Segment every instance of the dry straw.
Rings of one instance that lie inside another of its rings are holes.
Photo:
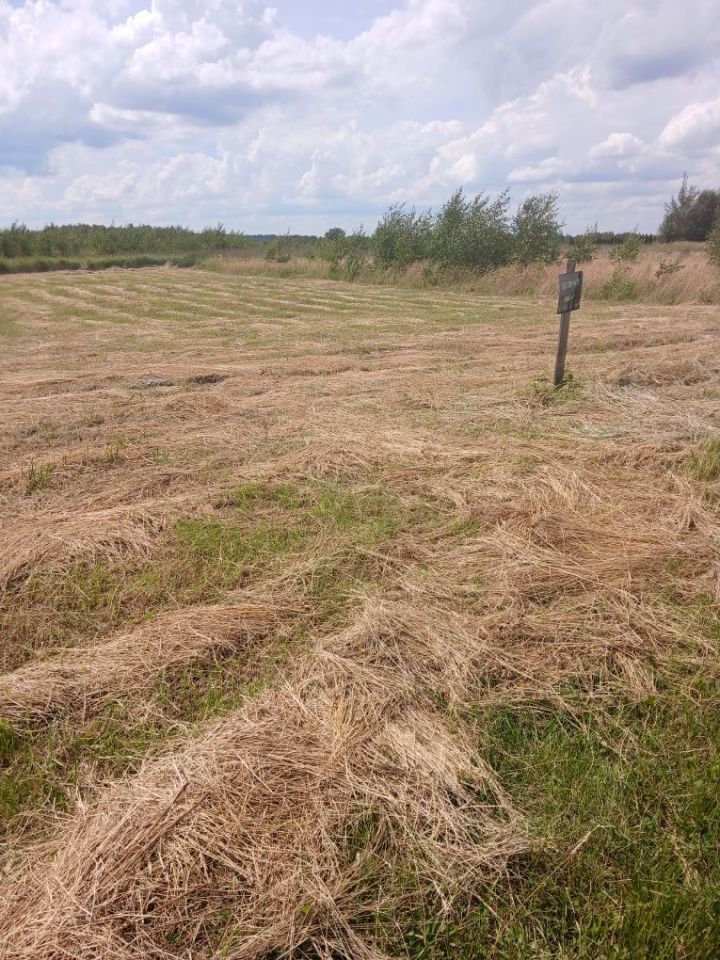
[[[14,524],[12,531],[4,536],[0,551],[0,591],[22,579],[29,577],[40,567],[46,571],[60,572],[78,559],[110,558],[147,555],[165,522],[164,513],[152,513],[145,509],[131,506],[91,512],[44,514]]]
[[[47,659],[33,662],[12,672],[0,676],[0,715],[7,721],[22,723],[48,717],[71,710],[87,717],[108,700],[138,692],[153,682],[161,671],[181,665],[214,652],[236,649],[257,642],[279,625],[282,614],[289,614],[278,605],[246,603],[187,608],[164,615],[119,637],[89,648],[64,649]]]
[[[0,581],[4,611],[32,616],[22,581],[49,570],[60,574],[80,558],[153,556],[166,517],[180,510],[248,526],[271,519],[307,525],[304,555],[269,571],[259,564],[217,605],[177,609],[142,627],[87,648],[56,651],[0,679],[0,709],[14,725],[32,719],[37,740],[55,713],[89,715],[109,700],[147,697],[159,672],[220,652],[254,648],[295,627],[306,642],[254,701],[149,756],[134,775],[78,796],[67,815],[56,814],[45,838],[25,837],[3,862],[0,889],[1,960],[155,960],[219,956],[240,960],[287,956],[378,960],[382,953],[373,923],[383,905],[431,896],[447,908],[480,875],[494,875],[530,843],[523,820],[480,755],[467,718],[498,704],[551,702],[577,718],[616,694],[641,698],[653,690],[653,668],[660,660],[702,664],[710,645],[700,627],[704,605],[719,598],[718,469],[712,446],[720,413],[717,386],[717,318],[707,306],[604,308],[588,302],[574,324],[571,356],[578,390],[551,395],[538,380],[551,364],[557,321],[524,301],[483,302],[465,295],[335,286],[318,279],[279,286],[275,278],[157,273],[141,295],[231,297],[232,338],[278,318],[270,300],[289,300],[294,314],[274,346],[249,346],[210,338],[201,324],[194,340],[158,310],[141,330],[167,337],[153,364],[176,362],[186,381],[163,395],[98,395],[91,401],[135,437],[157,427],[159,457],[143,454],[146,482],[186,492],[183,505],[151,499],[137,488],[138,461],[88,465],[30,504],[16,486],[4,488]],[[389,495],[391,517],[320,517],[318,491]],[[294,504],[218,496],[251,479],[270,492],[288,483]],[[188,357],[197,354],[198,369],[238,373],[201,396],[189,381]],[[138,356],[111,352],[106,371],[138,375]],[[15,432],[3,448],[20,461],[37,439]],[[46,376],[45,360],[19,356],[28,367],[27,384]],[[77,413],[78,397],[54,400],[60,417]],[[205,460],[194,459],[183,446],[188,437],[202,443]],[[112,273],[105,280],[130,298],[137,293]],[[118,333],[99,323],[97,336],[114,345]],[[71,344],[80,356],[89,349],[84,329]],[[556,270],[545,278],[555,292]]]
[[[507,803],[491,772],[479,764],[471,743],[449,733],[430,696],[443,692],[454,697],[478,681],[470,667],[487,647],[484,636],[449,611],[426,609],[420,614],[403,600],[370,600],[351,628],[320,643],[307,669],[299,664],[292,681],[222,721],[183,749],[144,766],[131,784],[113,789],[91,808],[79,810],[54,840],[52,854],[39,849],[14,880],[4,885],[0,903],[0,956],[7,958],[167,958],[168,942],[192,944],[201,956],[207,927],[231,898],[235,921],[219,951],[231,958],[257,958],[300,948],[325,956],[378,957],[355,929],[367,911],[363,875],[369,865],[422,862],[425,881],[451,891],[479,872],[493,870],[528,843],[520,820]],[[352,833],[372,823],[372,834],[360,849],[353,846]],[[492,805],[476,800],[477,788],[495,797]]]

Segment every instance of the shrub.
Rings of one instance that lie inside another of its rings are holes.
[[[678,257],[661,260],[656,271],[655,275],[657,279],[662,279],[663,277],[672,275],[684,269],[684,265],[680,262]]]
[[[635,284],[629,278],[626,271],[620,263],[615,269],[611,278],[603,284],[601,295],[603,299],[614,301],[630,301],[636,298],[637,292]]]
[[[508,222],[507,212],[509,204],[508,191],[503,192],[493,202],[487,195],[479,194],[472,200],[467,200],[459,188],[444,205],[434,221],[432,233],[431,257],[445,267],[472,268],[483,271],[502,266],[511,260],[513,249],[513,241]]]
[[[558,258],[560,243],[557,194],[553,193],[534,196],[525,200],[511,221],[508,215],[509,195],[506,190],[494,199],[482,193],[470,200],[458,188],[435,216],[431,211],[419,214],[403,205],[391,205],[376,228],[372,241],[376,262],[383,267],[394,266],[403,268],[419,261],[431,261],[441,267],[482,272],[500,267],[514,260],[522,264],[555,262]]]
[[[598,236],[597,223],[593,228],[588,227],[582,235],[573,239],[567,253],[567,257],[575,260],[577,264],[586,263],[590,263],[595,259],[599,240]]]
[[[558,260],[560,251],[559,233],[561,224],[559,220],[558,205],[558,194],[553,192],[529,197],[520,206],[513,221],[513,232],[515,240],[515,260],[524,266],[533,263],[552,264]]]
[[[278,237],[270,242],[267,246],[265,256],[266,260],[282,264],[287,263],[291,260],[291,247],[288,237]]]
[[[359,275],[368,262],[370,250],[370,241],[364,233],[364,229],[360,227],[349,236],[343,232],[327,231],[320,249],[320,257],[330,264],[329,275],[331,279],[346,279],[353,282]]]
[[[610,260],[618,264],[622,264],[633,263],[637,261],[643,242],[642,238],[637,231],[633,231],[625,236],[624,240],[610,252],[609,256]]]
[[[407,210],[404,204],[390,206],[375,231],[373,238],[373,248],[376,261],[383,266],[407,266],[420,260],[427,259],[429,255],[432,235],[432,217],[430,212],[418,215],[414,209]]]

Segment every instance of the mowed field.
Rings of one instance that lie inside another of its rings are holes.
[[[557,329],[553,302],[294,279],[160,269],[0,277],[0,958],[349,958],[712,958],[720,949],[720,579],[720,312],[716,306],[583,305],[571,323],[570,382],[557,393],[550,388]]]

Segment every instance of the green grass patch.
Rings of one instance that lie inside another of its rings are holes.
[[[686,462],[688,470],[695,479],[704,483],[711,483],[720,479],[720,438],[714,438],[709,440],[704,444],[691,452]]]
[[[584,393],[584,385],[581,379],[575,377],[573,373],[567,370],[562,381],[557,387],[545,378],[540,378],[533,381],[530,387],[530,397],[542,406],[551,406],[583,399]]]
[[[244,509],[251,509],[261,504],[275,504],[286,509],[299,509],[304,503],[302,490],[296,485],[288,483],[276,483],[246,482],[233,489],[220,500],[219,506],[232,506]]]
[[[618,705],[603,716],[588,715],[580,725],[563,712],[524,705],[481,712],[476,721],[479,749],[498,774],[513,801],[528,815],[533,850],[510,863],[508,875],[495,884],[479,884],[451,916],[442,915],[438,904],[424,902],[380,916],[389,955],[426,960],[437,958],[460,960],[672,960],[711,960],[717,956],[720,936],[720,682],[706,677],[678,685],[677,678],[667,678],[657,695],[639,704]]]
[[[0,650],[0,667],[9,671],[33,657],[39,649],[93,641],[148,619],[163,610],[183,605],[218,602],[229,592],[253,582],[304,551],[317,557],[319,568],[326,563],[334,568],[339,591],[352,589],[356,566],[364,562],[355,547],[366,549],[392,538],[412,517],[398,501],[379,486],[355,489],[338,481],[327,483],[243,483],[218,500],[211,516],[180,518],[159,544],[151,559],[78,560],[64,574],[44,574],[40,571],[18,589],[0,597],[4,644]],[[36,467],[27,482],[28,492],[34,493],[49,485],[53,475]],[[122,444],[109,444],[102,461],[112,467],[123,455]],[[341,598],[326,603],[326,615],[332,606],[342,608]]]

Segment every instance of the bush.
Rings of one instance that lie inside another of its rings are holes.
[[[513,221],[513,230],[515,241],[515,260],[522,265],[534,263],[552,264],[558,260],[560,251],[559,233],[561,224],[559,220],[557,193],[548,193],[530,197],[521,204]]]
[[[637,261],[643,242],[642,238],[636,230],[626,235],[622,243],[613,249],[609,255],[610,260],[618,264],[622,264],[633,263]]]
[[[582,235],[574,238],[567,252],[567,257],[575,260],[577,264],[590,263],[595,259],[599,240],[598,238],[597,223],[593,228],[588,227]]]
[[[320,248],[320,257],[330,264],[329,274],[331,279],[346,279],[352,282],[357,278],[369,260],[370,248],[370,241],[361,226],[348,237],[344,231],[328,231]]]
[[[288,238],[284,237],[278,237],[269,243],[266,248],[265,257],[266,260],[283,264],[290,262],[291,258],[291,246]]]
[[[393,266],[403,268],[419,261],[430,261],[444,269],[472,270],[482,272],[500,267],[514,260],[522,264],[555,262],[558,258],[560,243],[557,193],[533,196],[523,202],[512,221],[508,217],[509,195],[506,190],[493,200],[485,194],[479,194],[473,199],[466,198],[462,189],[457,189],[436,215],[429,211],[419,214],[403,205],[391,205],[376,228],[372,241],[375,260],[382,267]]]
[[[432,218],[431,213],[417,214],[414,209],[407,210],[404,204],[391,205],[378,225],[373,236],[373,248],[376,261],[383,266],[406,266],[429,257],[432,235]]]
[[[467,200],[459,188],[446,203],[434,220],[430,252],[433,259],[445,267],[469,268],[484,271],[504,265],[512,259],[513,240],[509,227],[507,213],[509,202],[508,191],[503,192],[495,201],[480,193],[472,200]]]
[[[606,281],[602,288],[601,295],[603,299],[614,301],[630,301],[635,299],[637,294],[636,286],[628,277],[626,272],[621,265],[617,265],[610,280]]]

